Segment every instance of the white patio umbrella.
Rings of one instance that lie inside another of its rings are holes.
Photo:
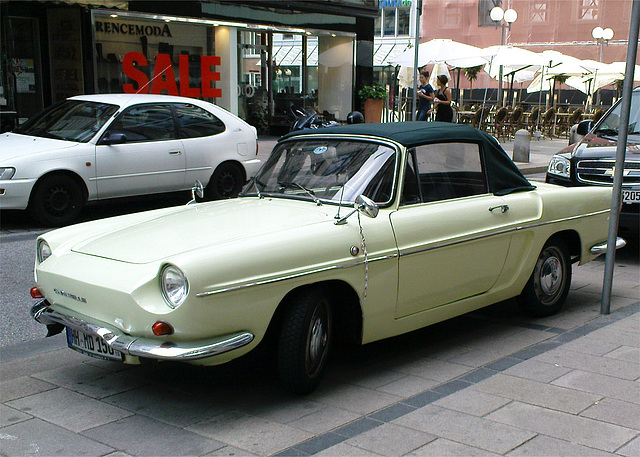
[[[498,46],[491,46],[483,49],[484,54],[483,57],[490,59],[488,64],[486,64],[484,70],[494,79],[500,79],[501,75],[503,81],[510,82],[509,97],[510,103],[513,96],[513,83],[518,81],[518,83],[532,80],[536,72],[540,70],[545,62],[541,55],[525,49],[515,47],[511,45],[502,45]],[[498,99],[503,95],[499,94]]]
[[[533,79],[533,73],[539,71],[545,63],[544,59],[540,54],[524,49],[515,47],[511,45],[503,45],[499,46],[491,46],[483,49],[483,57],[489,60],[484,69],[493,79],[499,79],[499,67],[503,66],[503,80],[510,80],[513,75],[514,82],[523,82]]]
[[[527,88],[527,93],[531,93],[552,90],[554,78],[561,75],[579,77],[593,74],[596,68],[593,64],[595,61],[586,62],[571,56],[566,55],[557,51],[547,50],[540,53],[544,63],[539,72]]]
[[[425,65],[437,63],[444,63],[461,68],[467,68],[486,64],[488,60],[482,57],[480,52],[481,48],[454,41],[450,39],[433,39],[419,45],[418,50],[418,66],[421,67]],[[415,61],[415,51],[412,47],[399,55],[389,62],[390,64],[413,68]]]

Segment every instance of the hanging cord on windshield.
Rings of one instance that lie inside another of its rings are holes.
[[[367,296],[368,280],[368,257],[365,238],[361,222],[360,216],[360,212],[358,210],[357,215],[358,221],[360,234],[361,238],[361,245],[363,252],[364,256],[365,274],[365,279],[363,295],[363,300],[366,300]]]

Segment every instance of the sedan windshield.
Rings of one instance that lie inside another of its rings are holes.
[[[102,127],[118,109],[118,106],[109,104],[77,100],[67,100],[50,107],[29,120],[14,132],[32,136],[87,143]]]
[[[390,202],[393,190],[396,165],[396,151],[390,146],[372,142],[337,139],[307,139],[282,142],[278,145],[254,180],[245,190],[245,194],[253,193],[285,196],[312,200],[316,202],[342,203],[353,202],[360,195],[365,195],[380,205]]]

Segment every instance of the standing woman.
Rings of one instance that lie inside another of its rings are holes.
[[[434,103],[436,107],[436,114],[435,121],[448,122],[452,122],[453,118],[453,111],[451,105],[451,90],[447,87],[448,79],[447,75],[437,75],[437,82],[438,88],[436,92]]]

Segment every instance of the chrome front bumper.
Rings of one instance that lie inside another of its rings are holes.
[[[142,358],[160,360],[187,361],[205,358],[221,354],[247,345],[254,339],[254,335],[248,332],[242,332],[235,334],[204,340],[177,343],[127,335],[119,331],[91,323],[86,320],[59,312],[52,309],[45,299],[32,306],[31,313],[36,321],[48,326],[57,324],[79,330],[89,334],[99,336],[112,348],[125,354]]]
[[[607,242],[603,242],[595,245],[590,248],[591,254],[597,255],[601,255],[606,253],[608,244]],[[626,246],[626,240],[620,237],[617,237],[615,247],[616,250]]]

